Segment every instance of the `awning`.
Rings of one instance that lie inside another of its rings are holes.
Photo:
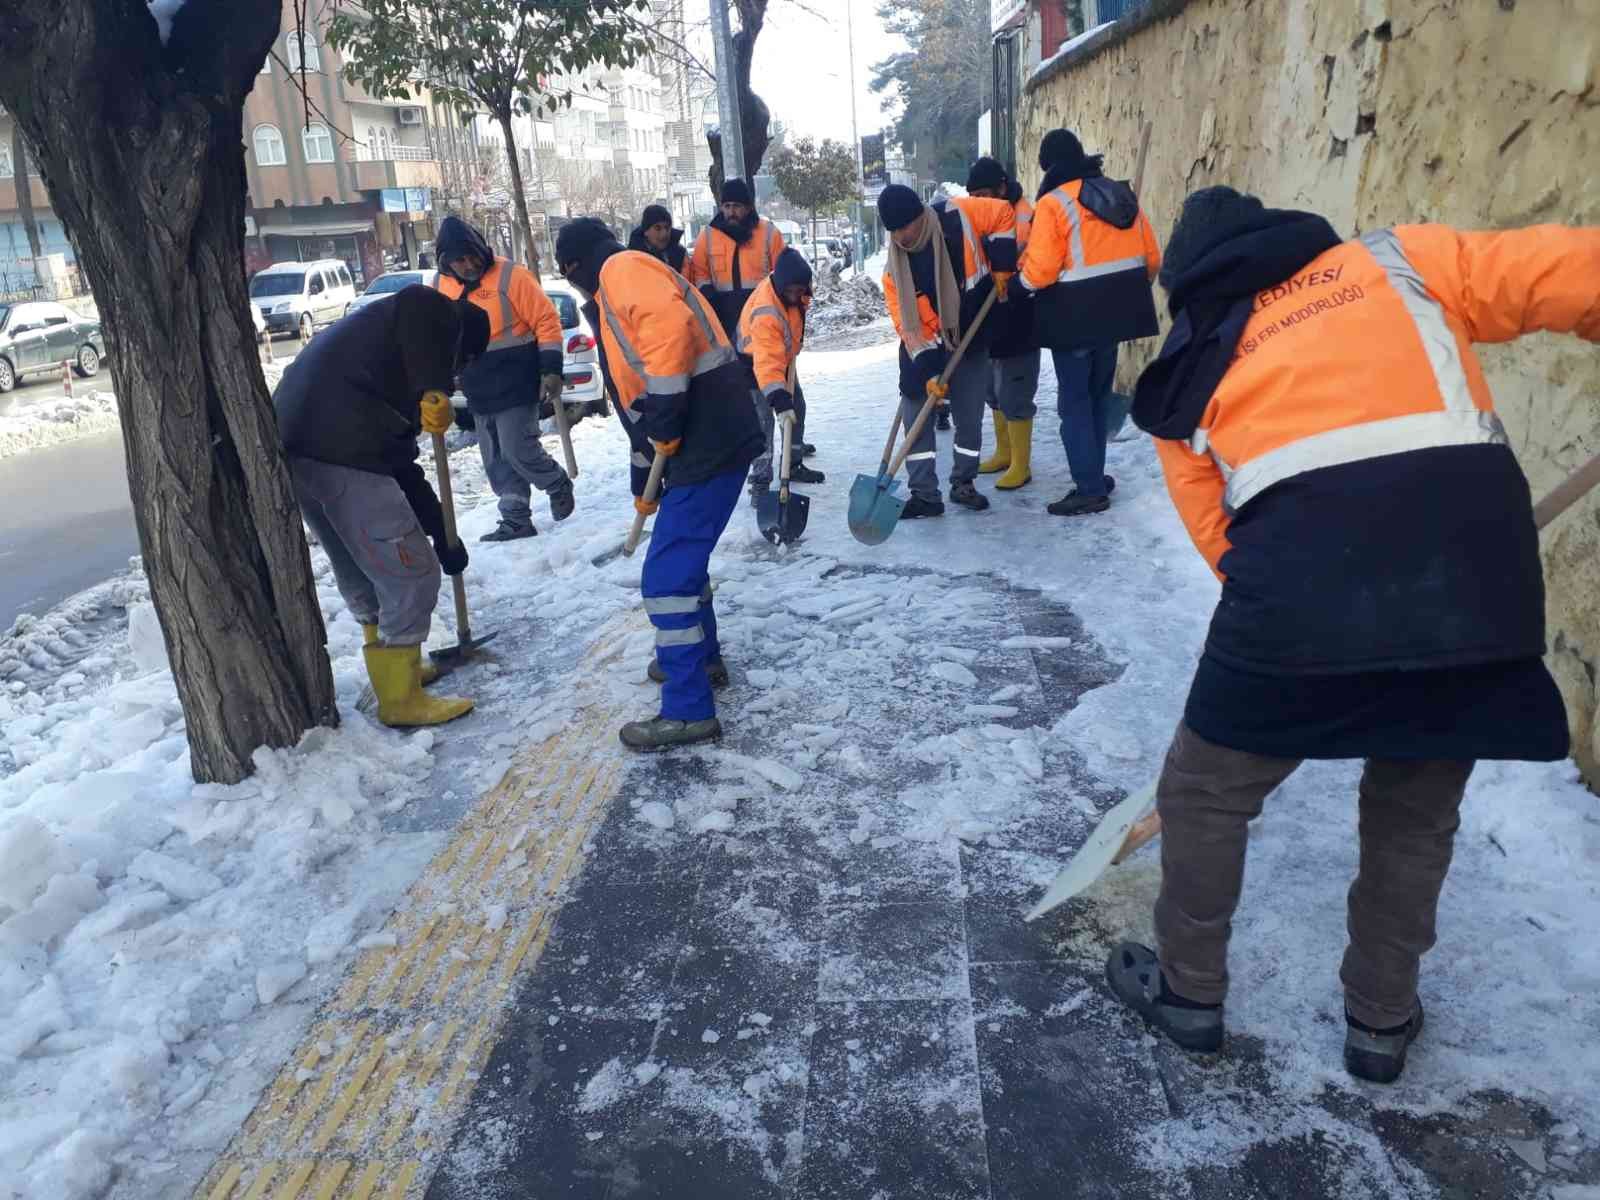
[[[340,221],[309,224],[269,225],[263,224],[258,228],[261,236],[344,236],[362,233],[371,233],[374,229],[373,222],[369,219],[365,221]]]

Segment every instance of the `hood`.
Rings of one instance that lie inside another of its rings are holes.
[[[1037,200],[1066,183],[1079,179],[1097,178],[1101,175],[1101,155],[1085,156],[1083,161],[1070,166],[1058,166],[1047,169],[1036,195]]]
[[[478,255],[485,264],[486,271],[497,259],[482,234],[459,217],[449,216],[442,221],[436,238],[435,253],[440,273],[452,278],[456,278],[445,265],[454,259],[469,253]]]
[[[1130,229],[1137,219],[1139,211],[1138,199],[1128,183],[1099,177],[1084,179],[1079,195],[1079,203],[1096,216],[1119,229]]]
[[[779,256],[772,272],[773,285],[781,302],[784,288],[796,284],[804,285],[808,290],[812,285],[813,279],[812,268],[803,256],[792,247],[786,247]]]
[[[1013,179],[1008,179],[1006,187],[1005,199],[1014,206],[1023,199],[1024,193],[1020,183]]]

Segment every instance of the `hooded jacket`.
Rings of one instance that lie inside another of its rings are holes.
[[[635,226],[630,236],[626,249],[646,253],[657,258],[676,271],[683,275],[688,256],[688,252],[682,244],[684,229],[673,228],[668,246],[663,251],[657,252],[646,239],[644,226]]]
[[[541,375],[563,375],[563,337],[559,314],[530,269],[496,257],[478,232],[457,217],[446,217],[441,224],[436,243],[439,266],[438,290],[452,300],[465,294],[473,304],[484,310],[490,319],[491,337],[487,352],[462,372],[461,385],[472,413],[485,416],[538,402]],[[483,275],[471,286],[450,274],[447,263],[469,252],[487,264]]]
[[[1009,288],[1006,303],[993,310],[989,319],[992,326],[990,345],[991,356],[996,359],[1010,358],[1037,352],[1039,345],[1035,329],[1034,296],[1024,286]],[[1015,215],[1015,237],[1019,259],[1025,252],[1030,238],[1034,209],[1018,183],[1011,179],[1007,184],[1005,199],[1012,204]]]
[[[719,212],[701,233],[687,262],[686,277],[703,292],[712,305],[730,338],[735,335],[740,314],[757,286],[770,273],[785,245],[782,235],[772,223],[762,218],[752,209],[748,222],[738,225],[731,223]]]
[[[812,270],[797,250],[786,249],[769,277],[756,289],[741,315],[736,344],[740,356],[752,369],[758,390],[769,398],[778,391],[791,391],[789,373],[803,346],[806,314],[810,304],[809,294],[798,306],[790,306],[783,300],[782,289],[797,284],[811,286]]]

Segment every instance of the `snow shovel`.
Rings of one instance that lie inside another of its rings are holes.
[[[431,660],[440,667],[441,674],[448,672],[474,656],[478,649],[498,635],[494,632],[475,638],[471,635],[463,575],[458,574],[451,577],[453,587],[457,637],[457,644],[429,651]],[[447,542],[456,546],[460,545],[455,518],[448,453],[443,434],[432,434],[435,464],[439,485],[439,494]]]
[[[877,477],[858,475],[852,486],[848,516],[850,531],[857,541],[867,545],[879,545],[891,535],[906,504],[906,500],[894,494],[895,478],[937,403],[936,397],[930,394],[906,435],[903,444],[891,463],[882,463]],[[971,341],[983,323],[999,294],[992,288],[938,379],[945,386],[961,361]],[[886,452],[892,447],[899,420],[898,414]]]
[[[577,479],[579,472],[570,435],[570,420],[564,400],[558,395],[553,404],[555,418],[569,479]]]
[[[782,434],[782,448],[780,485],[775,495],[769,491],[760,495],[757,507],[758,528],[767,541],[775,545],[787,545],[799,540],[807,524],[810,500],[806,495],[790,492],[791,453],[794,417],[791,411],[781,414]]]
[[[1092,885],[1109,866],[1119,864],[1162,833],[1162,821],[1154,808],[1156,784],[1152,784],[1126,798],[1108,812],[1086,842],[1060,872],[1024,920],[1033,921]],[[1542,530],[1600,483],[1600,455],[1595,455],[1534,506],[1535,527]]]
[[[643,530],[646,514],[636,511],[630,531],[622,545],[607,551],[591,561],[597,567],[605,565],[620,556],[632,556],[641,540],[650,536]],[[642,498],[647,503],[654,501],[659,493],[667,459],[663,454],[655,453]]]

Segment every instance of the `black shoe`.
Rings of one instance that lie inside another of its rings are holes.
[[[531,524],[524,526],[518,526],[502,520],[494,530],[478,539],[481,543],[504,542],[529,538],[537,536],[537,529]]]
[[[1109,475],[1103,476],[1105,489],[1108,495],[1114,492],[1116,487],[1116,480]]]
[[[952,428],[951,421],[951,417],[947,407],[941,407],[937,412],[936,427],[938,431],[947,431]]]
[[[803,457],[814,456],[817,452],[816,447],[810,443],[802,443],[793,448],[793,452],[798,454]]]
[[[1220,1049],[1224,1035],[1223,1006],[1200,1006],[1173,996],[1167,987],[1155,952],[1134,942],[1123,942],[1113,951],[1106,965],[1106,978],[1116,996],[1137,1013],[1155,1030],[1165,1035],[1183,1049],[1200,1052],[1213,1052]]]
[[[705,669],[708,680],[713,689],[720,689],[729,685],[730,677],[725,663],[721,656],[707,661]],[[657,658],[652,658],[647,668],[647,676],[653,683],[662,684],[667,680]]]
[[[575,508],[575,498],[573,486],[569,480],[565,486],[557,489],[549,493],[549,501],[552,517],[557,522],[563,521],[571,515]]]
[[[1047,510],[1051,515],[1062,516],[1075,516],[1092,514],[1106,511],[1110,506],[1109,496],[1093,497],[1082,496],[1075,490],[1061,499],[1048,505]]]
[[[1424,1022],[1423,1009],[1419,1001],[1414,1016],[1401,1026],[1380,1030],[1361,1023],[1347,1013],[1347,1035],[1344,1052],[1344,1063],[1349,1074],[1365,1081],[1386,1084],[1395,1082],[1403,1072],[1409,1046],[1420,1033]]]
[[[968,482],[953,485],[950,490],[949,497],[952,502],[976,511],[985,511],[991,506],[988,498],[978,491],[973,483]]]
[[[720,723],[716,717],[700,721],[684,722],[658,716],[649,720],[625,724],[618,733],[624,746],[634,750],[648,752],[695,744],[720,738],[722,734]]]
[[[791,464],[790,479],[792,483],[809,484],[820,484],[825,482],[825,474],[814,470],[801,464]]]
[[[901,520],[934,517],[942,517],[945,513],[945,506],[942,500],[929,501],[913,495],[906,503],[900,515]]]

